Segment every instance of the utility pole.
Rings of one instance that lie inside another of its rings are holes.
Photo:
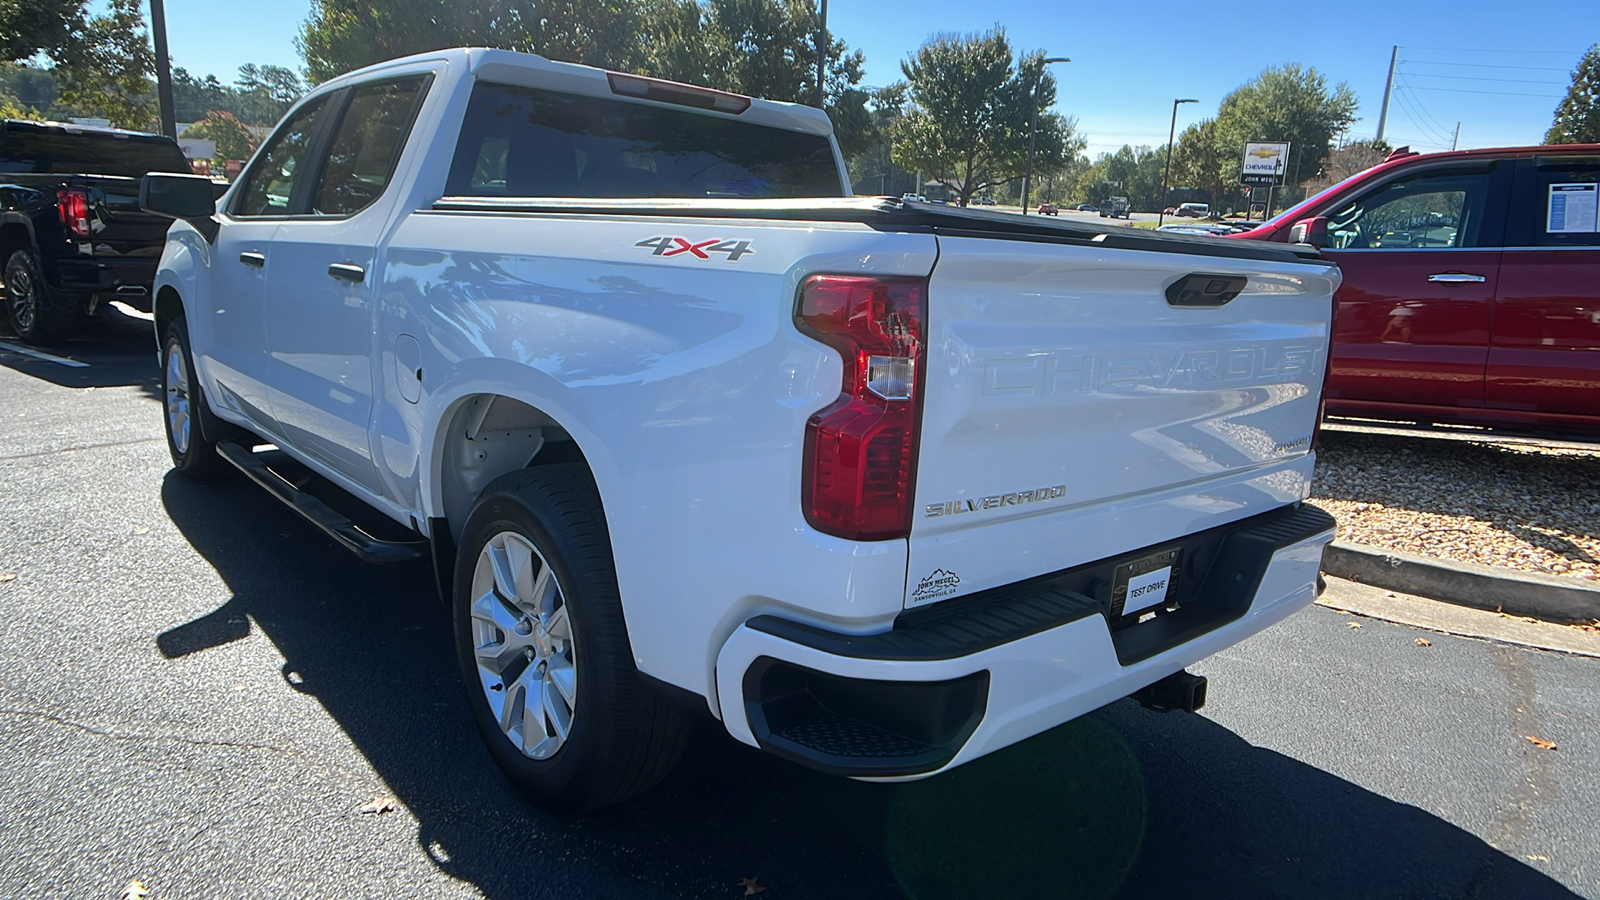
[[[825,90],[825,73],[828,50],[827,21],[827,0],[820,0],[820,22],[816,40],[818,57],[816,78],[815,107],[819,109],[824,108]]]
[[[1053,63],[1071,63],[1069,58],[1046,57],[1041,63],[1039,72],[1032,95],[1029,136],[1029,147],[1027,161],[1027,168],[1023,183],[1022,206],[1022,214],[1027,216],[1029,207],[1029,197],[1033,175],[1033,166],[1035,150],[1035,140],[1038,106],[1038,94],[1046,66]]]
[[[1398,45],[1393,45],[1391,57],[1377,130],[1375,142],[1382,142],[1384,134],[1387,114],[1389,106],[1393,84],[1398,52]]]
[[[1457,150],[1461,126],[1461,122],[1458,121],[1453,138],[1451,150],[1453,152]]]
[[[150,0],[151,20],[156,63],[159,115],[163,134],[176,139],[176,128],[173,91],[167,44],[163,0]]]
[[[1174,99],[1173,104],[1172,118],[1169,128],[1169,139],[1163,175],[1162,190],[1160,201],[1161,209],[1158,215],[1158,228],[1164,221],[1164,211],[1166,207],[1172,152],[1175,133],[1175,124],[1178,105],[1186,103],[1198,103],[1197,99]],[[1213,198],[1212,202],[1221,204],[1217,198]]]

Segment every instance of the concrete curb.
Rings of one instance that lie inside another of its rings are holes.
[[[1325,574],[1381,588],[1471,607],[1564,623],[1589,623],[1600,619],[1600,584],[1585,580],[1527,573],[1508,569],[1445,560],[1335,540],[1326,550],[1321,564]]]

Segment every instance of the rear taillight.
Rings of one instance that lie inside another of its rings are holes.
[[[86,238],[90,236],[88,195],[86,191],[76,188],[58,189],[58,210],[63,231],[72,237],[79,238]]]
[[[822,532],[853,540],[881,540],[905,537],[910,531],[917,444],[916,431],[924,374],[924,343],[927,308],[927,279],[813,275],[802,285],[796,322],[802,332],[837,350],[844,361],[841,397],[807,421],[801,502],[808,522]]]

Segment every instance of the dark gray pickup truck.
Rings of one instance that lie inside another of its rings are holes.
[[[0,120],[0,253],[9,322],[19,337],[31,343],[48,344],[65,339],[104,300],[119,299],[149,312],[150,291],[170,220],[144,213],[139,208],[140,178],[150,172],[186,173],[191,170],[174,139],[159,135],[57,123]]]

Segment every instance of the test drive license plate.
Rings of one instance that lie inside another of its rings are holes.
[[[1168,605],[1171,592],[1176,580],[1180,550],[1171,550],[1157,553],[1117,567],[1114,573],[1111,601],[1114,618]]]

